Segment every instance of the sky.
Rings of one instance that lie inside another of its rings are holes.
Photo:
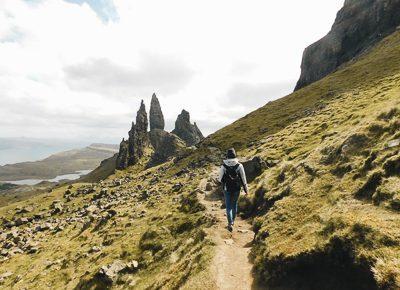
[[[270,101],[289,94],[293,89],[300,74],[301,59],[304,48],[325,35],[329,30],[344,0],[284,0],[276,1],[254,0],[141,0],[0,0],[0,138],[27,138],[63,140],[77,144],[98,142],[117,143],[126,135],[143,98],[149,110],[150,99],[153,92],[159,97],[166,120],[166,129],[172,130],[177,116],[183,108],[188,110],[204,134],[208,135]]]

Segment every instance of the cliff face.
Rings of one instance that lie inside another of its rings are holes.
[[[349,61],[358,56],[379,41],[396,30],[400,23],[400,0],[346,0],[344,6],[338,13],[335,21],[330,32],[320,40],[305,49],[301,66],[301,75],[296,86],[295,90],[299,89],[321,79],[337,69],[342,64]]]

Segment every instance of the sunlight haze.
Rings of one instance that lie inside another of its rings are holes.
[[[177,114],[184,108],[191,113],[191,117],[207,135],[268,102],[291,92],[300,74],[301,57],[304,48],[327,33],[343,0],[271,1],[144,1],[106,0],[102,1],[54,0],[1,0],[0,5],[0,88],[1,105],[0,137],[54,138],[79,142],[105,142],[118,143],[130,128],[126,126],[134,119],[141,99],[145,100],[148,110],[151,94],[157,92],[166,120],[167,129],[172,130]]]

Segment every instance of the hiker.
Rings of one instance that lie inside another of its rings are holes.
[[[245,172],[243,165],[237,160],[235,149],[231,148],[232,149],[228,149],[226,157],[227,159],[223,160],[223,164],[220,169],[219,177],[219,181],[222,183],[225,200],[226,208],[226,212],[228,223],[227,229],[232,232],[237,212],[238,202],[239,197],[242,186],[246,195],[247,195],[248,189]]]

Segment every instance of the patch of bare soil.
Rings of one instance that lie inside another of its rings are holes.
[[[200,187],[205,194],[199,195],[199,198],[206,207],[208,213],[216,218],[216,224],[208,230],[208,234],[213,240],[215,244],[215,254],[212,261],[211,270],[213,282],[212,284],[216,285],[217,289],[238,289],[242,290],[251,289],[261,289],[255,283],[252,271],[252,264],[249,258],[252,243],[254,235],[250,225],[247,221],[237,217],[233,232],[227,231],[227,222],[225,213],[225,209],[222,209],[222,195],[216,186],[205,179],[201,182]],[[214,171],[210,177],[215,180],[217,171]]]

